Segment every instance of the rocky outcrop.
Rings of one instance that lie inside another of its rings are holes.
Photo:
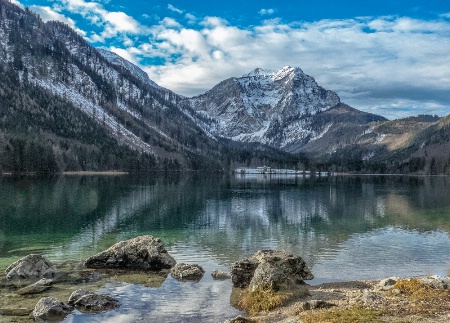
[[[40,298],[33,311],[30,315],[32,317],[39,322],[57,322],[61,321],[65,317],[72,311],[72,308],[55,298],[51,297]]]
[[[6,270],[6,280],[28,280],[35,281],[44,278],[50,279],[55,277],[57,273],[56,267],[52,265],[52,263],[42,256],[37,254],[31,254],[15,262],[9,266]]]
[[[79,310],[83,312],[101,312],[111,310],[117,308],[119,305],[119,301],[110,296],[102,294],[96,294],[87,290],[80,289],[73,292],[69,298],[68,304],[73,306]]]
[[[163,269],[169,269],[175,266],[176,262],[173,257],[170,256],[164,247],[160,239],[149,236],[141,236],[133,239],[117,243],[108,249],[96,255],[89,257],[85,262],[85,266],[89,268],[102,268],[121,269],[144,270],[157,271]]]
[[[171,276],[176,279],[182,281],[200,281],[203,276],[205,272],[203,268],[201,266],[194,264],[190,264],[180,263],[175,266],[175,267],[171,269]]]
[[[35,283],[20,289],[17,292],[17,294],[22,295],[37,294],[47,290],[50,289],[53,282],[53,280],[44,278]]]
[[[280,251],[270,250],[262,250],[250,257],[239,261],[235,263],[231,266],[231,276],[234,287],[244,288],[248,288],[253,291],[260,288],[264,289],[268,287],[276,291],[283,290],[287,290],[303,283],[303,280],[309,280],[315,278],[302,258],[297,256]]]

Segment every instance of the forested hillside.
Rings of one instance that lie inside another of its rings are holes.
[[[189,105],[180,102],[182,98],[169,90],[157,86],[152,82],[132,73],[126,64],[113,64],[69,27],[59,22],[43,22],[38,16],[27,9],[23,10],[7,1],[0,0],[0,119],[0,167],[2,172],[57,172],[71,170],[106,170],[117,169],[134,171],[173,170],[222,170],[235,164],[248,163],[252,161],[285,163],[289,159],[287,155],[270,148],[259,146],[241,146],[214,137],[201,127],[202,117],[196,115]],[[220,152],[228,152],[225,159]]]

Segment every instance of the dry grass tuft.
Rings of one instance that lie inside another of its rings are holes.
[[[400,290],[404,294],[414,299],[426,301],[430,300],[434,300],[444,298],[448,298],[449,294],[447,290],[433,288],[433,287],[422,284],[416,277],[412,279],[404,279],[398,280],[394,286],[394,288]]]
[[[294,295],[291,293],[284,293],[276,292],[270,288],[265,289],[258,289],[254,291],[247,290],[242,293],[241,298],[239,305],[242,309],[251,315],[257,314],[262,311],[269,311],[278,307],[285,305]]]
[[[300,315],[301,322],[306,323],[376,323],[383,322],[381,319],[382,313],[383,312],[371,309],[367,309],[362,307],[351,307],[349,308],[340,308],[335,309],[306,312]]]

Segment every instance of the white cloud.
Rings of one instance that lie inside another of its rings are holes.
[[[316,78],[319,84],[338,93],[343,101],[357,108],[389,117],[395,117],[421,113],[436,113],[440,115],[450,113],[450,99],[447,94],[450,81],[450,67],[448,63],[450,23],[441,20],[427,21],[409,18],[382,17],[341,20],[324,20],[312,23],[283,24],[280,20],[267,20],[261,25],[249,28],[239,28],[218,17],[207,17],[199,24],[204,27],[199,30],[178,25],[173,28],[162,26],[151,31],[155,36],[151,44],[139,46],[142,57],[158,57],[167,59],[164,66],[142,66],[158,84],[182,94],[190,96],[206,91],[222,80],[229,77],[242,75],[257,67],[276,69],[286,65],[299,66],[308,74]]]
[[[23,10],[24,6],[17,0],[10,0],[10,2],[22,8]]]
[[[126,50],[121,48],[116,47],[112,46],[114,47],[110,47],[108,50],[115,53],[125,59],[134,64],[137,64],[136,57],[135,55],[141,53],[141,51],[135,48],[130,48]]]
[[[180,28],[181,26],[175,19],[167,17],[160,21],[160,24],[168,28]]]
[[[186,19],[188,19],[188,23],[190,24],[194,24],[197,20],[197,17],[189,13],[188,12],[185,16]]]
[[[287,65],[297,66],[316,79],[320,85],[337,93],[343,101],[359,109],[392,117],[423,113],[437,113],[441,115],[450,113],[450,97],[447,92],[450,81],[450,66],[448,58],[450,51],[450,15],[442,15],[433,20],[424,20],[405,17],[360,17],[353,19],[287,23],[279,19],[264,20],[258,25],[243,27],[234,26],[220,17],[196,17],[187,13],[178,20],[166,17],[151,26],[144,26],[132,17],[123,12],[108,12],[100,2],[81,0],[56,0],[52,7],[39,7],[40,13],[49,19],[58,19],[74,27],[75,23],[64,15],[68,12],[78,14],[97,27],[97,33],[90,32],[87,38],[93,42],[106,44],[109,39],[121,40],[122,45],[110,49],[134,63],[139,63],[154,81],[178,93],[189,96],[204,92],[226,78],[243,75],[258,67],[277,69]],[[145,62],[156,61],[166,62],[162,65],[145,66]],[[262,9],[260,15],[273,14],[272,9]],[[146,43],[138,42],[137,37],[146,35]]]
[[[141,25],[137,20],[123,12],[111,12],[106,10],[100,3],[94,2],[88,2],[84,0],[58,0],[58,3],[53,4],[53,9],[58,12],[66,11],[80,15],[86,19],[92,24],[102,29],[101,33],[92,33],[86,38],[90,41],[103,43],[108,39],[120,37],[126,47],[132,45],[132,41],[126,36],[130,34],[134,35],[146,33],[147,29],[146,27]]]
[[[183,13],[183,10],[181,10],[177,8],[170,4],[168,4],[168,9],[174,12],[181,14]]]
[[[29,7],[30,10],[36,13],[41,17],[44,22],[54,20],[59,21],[65,23],[72,28],[77,31],[80,35],[85,36],[86,36],[86,32],[82,30],[77,28],[73,19],[67,17],[57,12],[50,7],[46,6],[39,6],[33,5]]]
[[[271,15],[275,13],[275,10],[273,9],[261,9],[259,12],[260,15]]]

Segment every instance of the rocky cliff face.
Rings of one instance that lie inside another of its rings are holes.
[[[231,78],[220,83],[211,90],[202,95],[189,99],[190,103],[197,112],[212,119],[211,132],[217,135],[239,141],[248,142],[257,142],[283,148],[307,137],[311,133],[306,128],[307,118],[326,110],[340,103],[338,95],[319,86],[312,77],[305,74],[300,68],[285,67],[275,72],[257,69],[250,73],[238,78]]]

